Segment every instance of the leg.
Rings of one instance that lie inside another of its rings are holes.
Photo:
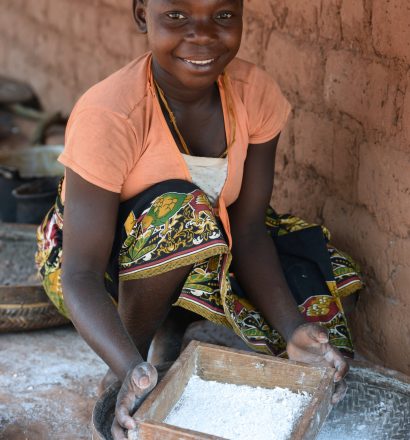
[[[147,359],[148,351],[153,337],[155,333],[165,320],[173,303],[177,300],[186,279],[192,266],[175,269],[160,275],[148,278],[120,282],[118,309],[122,321],[126,329],[134,341],[143,358]],[[99,395],[112,384],[118,380],[114,373],[109,369],[99,385],[98,392]]]
[[[136,345],[142,356],[146,359],[148,354],[148,350],[154,335],[166,318],[172,305],[177,299],[188,275],[191,270],[191,266],[175,269],[160,275],[148,278],[126,281],[120,284],[119,300],[118,309],[123,323]]]
[[[175,361],[179,355],[181,350],[184,336],[187,328],[191,323],[202,319],[199,315],[179,307],[173,307],[164,322],[155,334],[149,350],[148,359],[149,362],[154,365],[159,365]]]

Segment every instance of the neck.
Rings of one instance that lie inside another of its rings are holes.
[[[163,91],[168,101],[176,104],[180,103],[186,106],[203,105],[208,103],[215,98],[216,82],[204,88],[189,89],[182,84],[166,71],[159,66],[157,62],[153,58],[152,63],[152,70],[154,79]]]

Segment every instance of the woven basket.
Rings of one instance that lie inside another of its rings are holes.
[[[70,322],[60,314],[45,293],[43,288],[38,281],[34,281],[27,284],[0,285],[0,333],[15,331],[22,331],[46,328],[61,325]],[[20,246],[31,255],[34,266],[34,254],[36,247],[36,225],[0,223],[0,246],[3,246],[3,251],[11,242],[16,246]],[[7,266],[1,269],[8,270]]]
[[[44,291],[42,286],[38,285],[30,286],[0,286],[0,333],[39,329],[57,326],[69,323],[67,319],[60,314],[48,298]]]

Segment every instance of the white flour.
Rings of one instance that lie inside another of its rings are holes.
[[[193,376],[188,383],[182,396],[164,422],[179,427],[234,440],[284,440],[288,439],[295,423],[312,397],[306,392],[299,394],[284,388],[265,389],[260,387],[254,388],[249,386],[228,384],[203,380],[197,376]]]

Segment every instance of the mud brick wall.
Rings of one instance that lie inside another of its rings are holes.
[[[410,3],[406,0],[245,0],[245,33],[240,55],[262,66],[276,78],[293,106],[293,113],[280,144],[273,202],[278,211],[290,211],[309,220],[326,224],[333,232],[333,242],[359,260],[366,276],[367,288],[360,298],[353,323],[357,346],[368,358],[410,374],[410,41]],[[8,74],[31,82],[47,108],[68,112],[79,95],[90,86],[147,49],[145,38],[136,32],[130,14],[130,0],[0,0],[0,74]]]
[[[60,110],[68,114],[78,97],[92,85],[107,76],[147,50],[147,43],[145,37],[139,34],[135,28],[131,13],[131,0],[0,0],[0,74],[6,74],[30,82],[47,109]]]

